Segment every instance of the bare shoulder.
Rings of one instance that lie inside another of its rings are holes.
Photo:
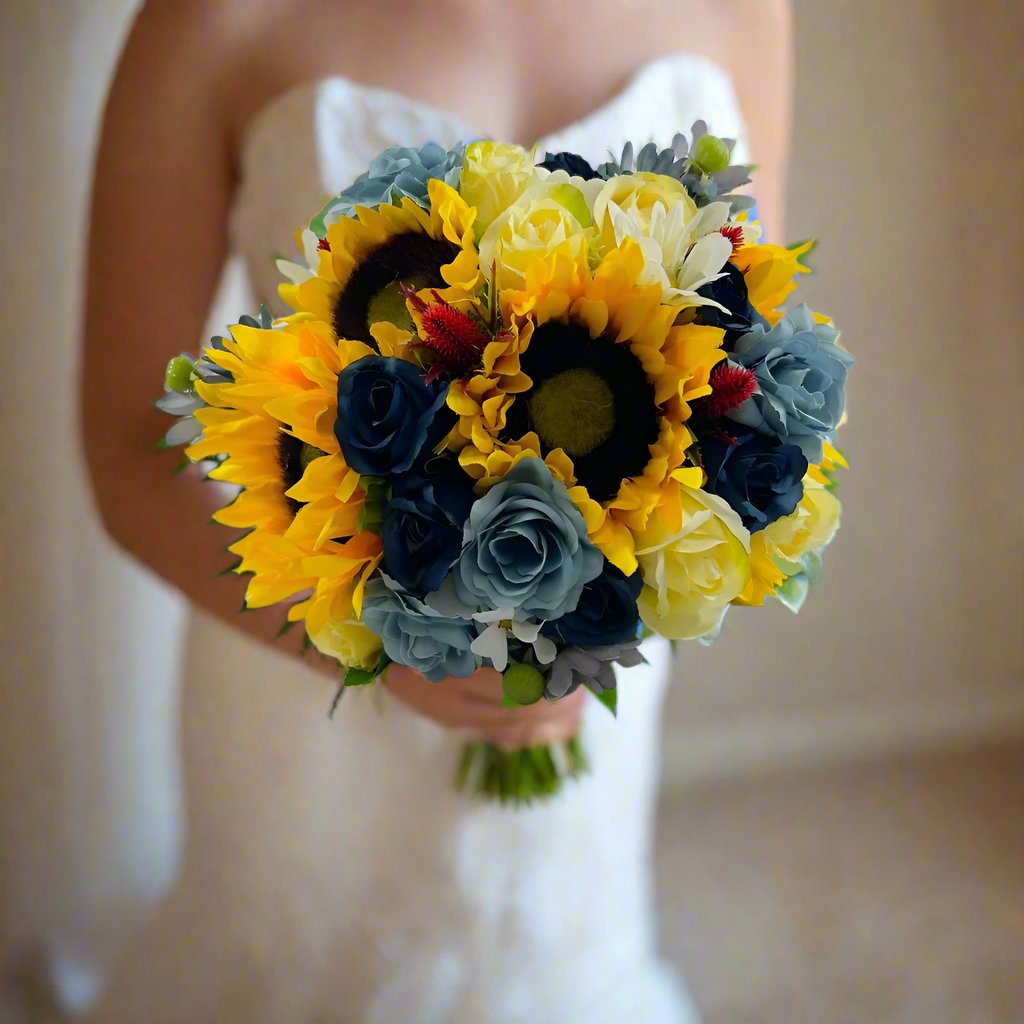
[[[751,44],[770,47],[775,40],[787,37],[791,29],[792,0],[689,0],[681,3],[676,0],[649,0],[650,14],[667,34],[685,41],[682,48],[689,52],[704,56],[729,69],[739,60],[749,60]]]

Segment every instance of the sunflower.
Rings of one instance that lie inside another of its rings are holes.
[[[693,324],[676,325],[677,310],[664,304],[660,285],[636,285],[644,261],[639,247],[630,241],[606,255],[593,274],[574,260],[535,261],[527,270],[525,289],[502,291],[501,301],[508,332],[477,374],[449,392],[449,404],[460,417],[457,430],[461,464],[484,488],[505,474],[521,457],[540,456],[569,489],[587,524],[590,539],[627,575],[637,568],[633,535],[644,530],[670,479],[700,487],[701,469],[683,466],[693,437],[686,426],[692,400],[711,393],[710,369],[723,358],[721,329]]]
[[[333,326],[337,337],[361,341],[375,349],[374,324],[387,323],[409,331],[413,325],[406,305],[405,289],[436,290],[447,302],[473,295],[483,284],[473,240],[474,210],[444,181],[433,179],[428,184],[429,210],[405,196],[398,205],[383,205],[376,209],[358,207],[357,218],[343,218],[331,224],[318,252],[317,271],[303,282],[280,285],[281,297],[295,309]]]
[[[213,515],[216,521],[248,532],[228,549],[241,557],[237,572],[252,573],[246,600],[251,608],[272,604],[317,586],[319,578],[306,561],[321,551],[334,551],[338,540],[358,534],[357,521],[364,496],[358,475],[346,465],[333,430],[336,414],[337,375],[344,366],[372,351],[360,342],[336,341],[330,326],[300,315],[266,329],[237,325],[221,350],[208,349],[208,358],[230,374],[226,380],[196,385],[207,406],[195,414],[203,425],[203,437],[186,451],[191,459],[219,458],[209,476],[243,488],[235,501]]]
[[[743,273],[750,304],[773,326],[782,316],[780,308],[797,286],[795,280],[796,275],[810,272],[809,268],[800,261],[800,257],[810,252],[814,244],[813,239],[791,248],[766,243],[744,244],[737,249],[731,260]]]

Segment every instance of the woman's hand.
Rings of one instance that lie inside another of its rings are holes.
[[[532,705],[518,708],[503,708],[501,675],[493,669],[482,669],[467,678],[450,678],[440,683],[429,682],[418,673],[404,666],[391,665],[385,676],[386,685],[399,700],[427,718],[448,728],[466,731],[506,749],[554,744],[566,741],[578,733],[585,694],[582,688],[558,701],[541,700]]]

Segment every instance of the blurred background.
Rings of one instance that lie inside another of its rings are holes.
[[[1024,1021],[1024,567],[1021,466],[1012,445],[1022,436],[1021,221],[1024,210],[1024,5],[1014,0],[796,1],[796,116],[789,187],[789,236],[822,238],[804,287],[809,302],[834,314],[858,360],[843,446],[853,465],[841,484],[845,523],[827,558],[825,580],[797,620],[780,606],[733,618],[716,647],[683,649],[666,717],[659,879],[663,936],[710,1024],[868,1024],[1010,1024]],[[172,765],[176,753],[144,724],[174,702],[183,609],[175,596],[115,552],[101,536],[87,501],[74,401],[85,204],[99,106],[134,4],[131,0],[10,1],[0,6],[0,218],[3,223],[0,392],[4,581],[0,619],[4,682],[0,738],[0,1020],[62,1020],[94,1002],[118,947],[138,924],[138,905],[157,898],[175,874],[179,839],[165,830],[178,794],[147,783]],[[97,758],[92,740],[112,714],[134,721]],[[120,639],[134,631],[154,637],[143,651]]]

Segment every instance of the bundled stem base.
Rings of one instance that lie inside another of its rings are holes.
[[[553,796],[560,791],[565,780],[575,778],[589,770],[579,737],[574,737],[564,743],[508,750],[485,741],[467,743],[463,750],[455,781],[458,790],[472,796],[521,805]]]

